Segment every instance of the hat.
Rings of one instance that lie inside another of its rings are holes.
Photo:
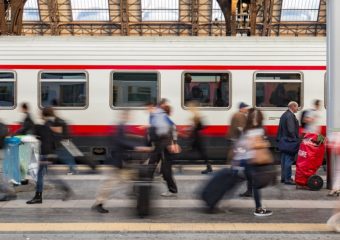
[[[239,109],[245,108],[249,108],[249,105],[245,104],[247,103],[241,102],[239,105]]]

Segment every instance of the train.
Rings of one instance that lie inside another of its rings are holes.
[[[326,88],[326,38],[322,37],[162,37],[54,37],[0,36],[0,119],[14,130],[18,128],[22,115],[18,110],[21,102],[30,102],[34,118],[38,123],[40,108],[53,105],[61,117],[67,120],[75,142],[82,151],[90,153],[98,159],[107,157],[110,147],[107,143],[107,135],[117,123],[119,114],[125,110],[129,110],[132,117],[128,124],[131,130],[137,134],[143,134],[142,126],[148,125],[148,114],[145,108],[145,102],[157,102],[162,98],[168,99],[173,109],[172,118],[179,129],[187,128],[191,116],[187,106],[188,101],[193,100],[197,101],[206,126],[203,132],[206,138],[209,159],[226,159],[226,134],[232,115],[237,111],[240,102],[244,102],[263,111],[265,118],[265,126],[268,136],[275,137],[280,117],[287,108],[287,103],[293,100],[299,103],[299,111],[310,108],[313,99],[321,99],[324,103],[321,114],[321,124],[325,130],[327,97]]]

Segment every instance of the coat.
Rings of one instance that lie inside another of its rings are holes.
[[[284,137],[290,140],[294,140],[299,138],[299,123],[294,113],[293,113],[289,110],[287,110],[281,117],[280,119],[278,132],[276,140],[277,140],[278,143],[279,141],[282,137]]]
[[[247,118],[245,114],[240,112],[238,112],[234,114],[232,118],[230,128],[227,135],[227,138],[232,139],[238,139],[241,135],[246,125]]]

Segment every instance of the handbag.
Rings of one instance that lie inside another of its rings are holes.
[[[266,164],[268,165],[256,165],[252,167],[252,183],[254,188],[260,189],[266,187],[270,185],[275,185],[277,181],[277,178],[278,172],[275,166],[271,164]]]
[[[294,155],[298,152],[300,143],[300,140],[296,138],[294,139],[290,139],[285,137],[281,137],[278,143],[278,149],[282,152],[292,155]]]
[[[260,148],[255,150],[255,155],[250,161],[251,164],[256,165],[264,165],[273,163],[273,157],[268,148]]]

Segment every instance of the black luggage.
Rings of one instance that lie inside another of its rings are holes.
[[[208,183],[203,189],[202,194],[202,196],[201,196],[203,200],[207,205],[211,211],[215,208],[216,204],[222,199],[226,192],[230,191],[235,187],[237,183],[241,182],[243,180],[237,175],[237,171],[227,168],[228,169],[223,169],[215,173]]]
[[[150,165],[140,165],[138,169],[138,179],[136,183],[135,188],[137,200],[137,215],[142,218],[147,216],[150,215],[150,207],[152,191],[152,180],[153,170],[154,166]]]

